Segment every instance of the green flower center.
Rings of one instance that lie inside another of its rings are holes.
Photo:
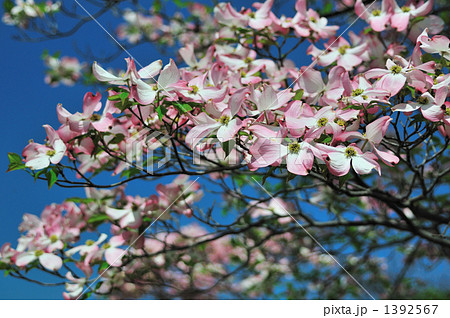
[[[94,245],[95,242],[92,240],[87,240],[85,244],[85,245],[90,246]]]
[[[317,123],[319,127],[323,127],[324,126],[328,123],[328,119],[323,117],[319,119]]]
[[[350,158],[356,155],[357,155],[357,154],[356,150],[352,147],[347,147],[345,150],[345,156],[348,158]]]
[[[191,86],[192,90],[188,93],[193,94],[197,94],[198,90],[199,90],[198,86],[194,85]]]
[[[345,121],[342,119],[336,119],[335,122],[340,126],[344,127],[345,125]]]
[[[50,239],[51,243],[54,243],[58,241],[58,237],[55,235],[51,235]]]
[[[244,60],[245,63],[248,64],[252,62],[254,60],[250,57],[246,57]]]
[[[220,117],[219,122],[222,124],[227,125],[229,122],[231,118],[229,117],[230,116],[224,115]]]
[[[411,8],[410,10],[410,7],[406,6],[404,6],[401,8],[403,12],[410,12]]]
[[[253,19],[254,17],[255,19],[255,13],[254,12],[250,12],[249,15],[249,17]]]
[[[314,17],[310,17],[310,21],[314,23],[318,22],[317,21]]]
[[[102,117],[98,114],[93,114],[90,119],[92,121],[99,121],[101,118]]]
[[[158,86],[156,85],[154,85],[153,88],[154,91],[158,91]]]
[[[39,257],[44,254],[44,251],[42,250],[36,250],[34,254],[35,254],[36,257]]]
[[[56,151],[54,150],[48,150],[46,153],[47,156],[51,156],[50,157],[55,155],[56,153]]]
[[[354,90],[353,90],[351,94],[351,96],[355,97],[360,95],[365,91],[362,89],[358,88]]]
[[[391,73],[398,74],[402,71],[402,67],[398,65],[393,65],[395,66],[392,66],[390,70],[393,72]]]
[[[420,104],[424,105],[428,104],[428,98],[423,96],[421,96],[417,98],[417,102]]]
[[[298,142],[294,142],[289,145],[289,152],[295,154],[299,153],[300,149],[301,148],[299,143]]]
[[[348,45],[344,45],[340,47],[339,48],[338,50],[341,55],[343,55],[347,52],[345,51],[351,47]]]
[[[111,247],[112,246],[108,243],[106,243],[102,245],[102,249],[107,249]]]
[[[374,10],[372,12],[373,17],[374,16],[380,16],[381,15],[381,11],[378,9]]]
[[[446,116],[450,116],[450,108],[446,108],[445,111],[444,110]]]

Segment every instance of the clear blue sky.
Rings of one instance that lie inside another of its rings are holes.
[[[39,214],[45,206],[53,202],[62,202],[65,198],[85,195],[82,189],[65,189],[54,187],[49,191],[45,182],[36,182],[27,174],[20,171],[5,174],[8,165],[7,152],[21,153],[30,138],[41,143],[46,136],[42,124],[49,124],[56,128],[59,126],[55,110],[57,104],[62,103],[64,107],[73,112],[81,110],[83,97],[87,87],[81,86],[52,88],[44,83],[44,66],[40,57],[44,49],[48,49],[50,53],[60,50],[63,55],[75,55],[73,43],[78,43],[83,47],[89,44],[99,56],[111,50],[112,46],[108,37],[100,27],[92,22],[86,25],[74,36],[70,38],[36,43],[19,42],[11,39],[15,29],[0,23],[0,33],[2,41],[2,49],[0,53],[3,75],[1,79],[1,105],[4,116],[1,126],[0,153],[0,198],[1,202],[0,215],[1,220],[0,231],[0,245],[10,241],[15,248],[19,234],[18,227],[24,213]],[[61,299],[62,287],[53,288],[43,287],[0,274],[0,299]],[[161,57],[149,44],[131,52],[142,65],[146,65],[155,60],[161,58],[166,62],[168,57]],[[449,281],[448,266],[441,267],[429,277],[434,281]],[[122,69],[125,65],[122,58],[126,57],[125,53],[111,65]],[[112,23],[110,18],[99,19],[108,28]],[[236,8],[247,1],[234,1]],[[129,187],[129,193],[136,193],[137,187]],[[148,189],[147,194],[153,193],[152,189]]]

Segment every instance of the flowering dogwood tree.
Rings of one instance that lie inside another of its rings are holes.
[[[27,273],[39,270],[55,276],[66,288],[64,299],[84,299],[90,296],[117,298],[275,298],[412,297],[415,291],[404,279],[408,269],[418,258],[433,263],[449,257],[450,241],[446,232],[450,221],[448,189],[450,178],[449,141],[450,133],[450,40],[445,35],[449,7],[431,0],[399,3],[395,0],[318,2],[292,1],[292,15],[277,15],[273,0],[240,8],[224,2],[214,6],[176,1],[180,13],[172,13],[165,1],[154,1],[150,10],[135,1],[88,1],[98,9],[90,13],[79,3],[16,1],[6,0],[3,21],[17,28],[19,37],[30,40],[70,36],[82,25],[110,11],[120,16],[115,35],[121,44],[121,50],[150,41],[172,58],[166,64],[159,59],[146,66],[128,55],[120,72],[107,66],[117,54],[95,61],[80,62],[77,58],[45,54],[46,83],[72,85],[84,78],[87,84],[103,85],[102,92],[86,91],[78,112],[72,114],[60,104],[55,107],[60,126],[44,125],[48,137],[44,143],[30,142],[20,154],[9,153],[9,171],[22,170],[52,186],[86,188],[86,196],[48,205],[40,215],[24,214],[17,244],[4,243],[0,253],[0,267],[12,276],[31,281]],[[378,250],[395,248],[404,256],[392,280]],[[134,196],[126,191],[126,184],[140,180],[160,182],[149,197]],[[62,17],[76,21],[70,30],[61,30],[57,24]],[[98,181],[99,175],[107,174],[116,180],[106,185]],[[298,64],[295,57],[306,52],[308,63]],[[356,18],[362,27],[346,31]]]

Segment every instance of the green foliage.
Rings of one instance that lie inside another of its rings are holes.
[[[8,172],[16,170],[24,170],[26,167],[21,158],[18,154],[9,152],[11,153],[8,153],[9,164],[8,169],[6,172]]]
[[[98,223],[102,223],[104,221],[109,220],[109,216],[105,214],[97,214],[99,215],[94,215],[89,218],[88,221],[89,224]]]

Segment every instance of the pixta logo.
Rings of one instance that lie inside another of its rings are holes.
[[[127,142],[125,151],[126,157],[126,162],[128,167],[136,168],[151,174],[162,167],[167,163],[168,163],[172,155],[170,141],[171,137],[160,132],[153,131],[146,128],[136,134]]]

